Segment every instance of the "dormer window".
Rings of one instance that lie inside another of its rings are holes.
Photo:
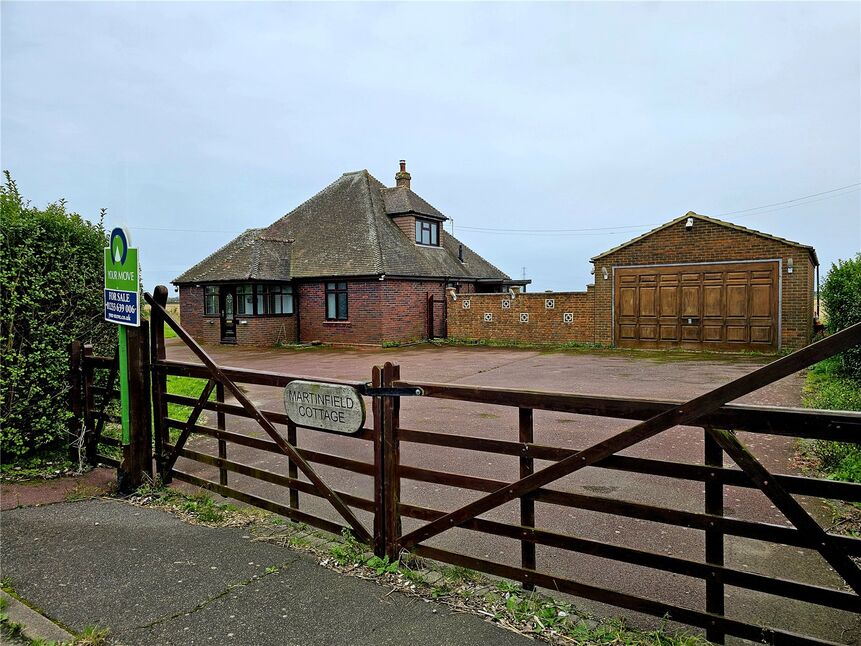
[[[416,232],[416,243],[422,245],[439,246],[439,223],[435,221],[427,220],[416,218],[415,224]]]

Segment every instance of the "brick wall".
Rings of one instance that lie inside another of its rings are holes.
[[[595,342],[595,316],[594,287],[589,285],[586,292],[558,292],[518,294],[512,299],[509,294],[473,294],[457,293],[457,301],[448,296],[448,335],[452,338],[531,342],[536,343]]]
[[[279,342],[292,343],[296,342],[296,316],[252,316],[238,317],[236,331],[237,343],[242,345],[263,346],[272,346]],[[180,313],[182,326],[198,342],[206,344],[216,344],[221,342],[220,316],[204,316],[204,305],[203,287],[181,286],[180,291]]]
[[[415,221],[416,220],[415,216],[407,215],[403,216],[398,216],[392,217],[392,220],[410,241],[415,242],[416,238]]]
[[[303,283],[299,288],[301,342],[320,341],[326,343],[365,344],[380,344],[386,341],[412,341],[426,338],[427,316],[427,294],[431,293],[441,300],[444,295],[444,286],[442,282],[385,279],[387,280],[348,281],[348,321],[326,321],[325,310],[325,283]],[[437,324],[441,326],[442,311],[440,307]]]
[[[612,304],[613,300],[613,268],[618,266],[782,259],[782,293],[781,340],[783,349],[796,349],[810,342],[812,332],[814,268],[808,250],[695,218],[693,229],[686,232],[684,220],[600,259],[595,262],[595,280],[596,342],[608,344],[613,342]],[[793,259],[793,274],[787,274],[787,260]],[[608,269],[608,280],[602,278],[602,266]]]

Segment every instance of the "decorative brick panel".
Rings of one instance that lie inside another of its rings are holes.
[[[594,342],[594,295],[593,286],[588,286],[586,292],[554,292],[550,298],[546,293],[520,293],[513,298],[508,294],[469,294],[470,306],[467,310],[462,305],[463,294],[457,294],[458,300],[453,302],[449,296],[448,311],[448,335],[453,338],[532,342],[537,343]],[[548,299],[553,301],[552,307],[548,307]]]

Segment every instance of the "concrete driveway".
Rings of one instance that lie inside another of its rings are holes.
[[[748,357],[706,358],[699,355],[607,352],[550,353],[522,350],[422,346],[404,349],[288,351],[219,347],[207,348],[221,365],[338,379],[370,380],[371,367],[389,361],[401,364],[402,379],[684,401],[753,370],[769,359]],[[566,534],[702,561],[705,542],[701,531],[612,515],[537,503],[536,526]],[[537,546],[538,570],[616,590],[704,610],[704,581],[548,547]],[[848,643],[861,637],[859,617],[826,608],[727,587],[727,616]],[[698,483],[589,467],[553,484],[553,488],[698,512],[703,511],[703,485]],[[518,441],[516,408],[415,397],[402,399],[401,427]],[[838,587],[843,583],[818,554],[807,550],[728,536],[725,563],[734,568]],[[518,478],[518,458],[439,447],[401,443],[402,464],[483,477],[513,480]],[[632,425],[630,421],[535,411],[535,442],[547,445],[581,449]],[[518,542],[454,528],[430,540],[428,544],[490,560],[518,564],[520,551]],[[628,455],[702,464],[702,429],[677,427],[623,452]],[[479,493],[404,479],[401,501],[449,511],[478,498]],[[726,515],[790,526],[759,491],[728,487],[725,494]],[[793,473],[794,439],[774,436],[739,434],[743,442],[774,473]],[[370,462],[373,458],[370,442],[300,429],[299,446]],[[746,403],[799,406],[803,376],[794,375],[743,398]],[[337,489],[372,499],[371,478],[318,465],[319,474]],[[228,444],[229,459],[287,474],[286,458]],[[230,485],[286,504],[289,495],[285,489],[230,473]],[[280,389],[248,386],[247,393],[259,407],[283,411]],[[339,522],[338,516],[324,500],[300,494],[301,509]],[[217,469],[180,459],[177,468],[217,481]],[[227,429],[263,437],[263,431],[247,420],[228,417]],[[518,504],[510,503],[483,517],[517,523]],[[822,500],[803,499],[805,506],[827,523],[828,509]],[[171,339],[168,358],[194,360],[188,349]],[[214,440],[196,437],[191,443],[196,449],[216,454]],[[583,600],[580,604],[603,614],[619,614],[618,610]],[[659,620],[626,613],[636,625],[655,626]],[[370,528],[371,516],[360,512],[359,516]],[[404,518],[405,532],[418,524]]]

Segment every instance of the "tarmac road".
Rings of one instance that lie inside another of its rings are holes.
[[[405,349],[285,351],[218,346],[206,348],[223,365],[336,379],[370,380],[371,367],[389,361],[399,363],[404,380],[427,381],[684,401],[758,368],[769,359],[748,357],[704,358],[698,355],[622,352],[556,353],[522,350],[422,346]],[[538,545],[538,570],[563,575],[587,583],[697,609],[704,609],[704,584],[701,580]],[[592,539],[702,561],[704,548],[702,531],[539,503],[536,507],[536,527]],[[848,643],[860,638],[859,616],[818,606],[727,587],[727,616]],[[589,467],[553,484],[553,488],[698,512],[703,510],[703,486],[698,483]],[[517,411],[513,408],[416,397],[402,398],[401,427],[517,441]],[[727,536],[726,566],[832,587],[843,583],[818,554],[809,550]],[[439,447],[401,443],[401,464],[498,479],[517,480],[518,458]],[[535,411],[535,442],[581,449],[632,425],[630,421]],[[520,551],[518,542],[454,528],[430,540],[428,544],[495,561],[518,564]],[[702,429],[676,427],[622,453],[629,455],[702,464]],[[477,498],[480,493],[406,480],[402,482],[402,501],[450,511]],[[726,515],[791,526],[760,491],[728,487],[725,493]],[[793,473],[794,439],[741,433],[742,442],[774,473]],[[369,442],[300,429],[299,446],[370,462],[373,452]],[[794,375],[743,398],[746,403],[799,406],[803,376]],[[371,499],[370,477],[317,465],[318,473],[335,488]],[[228,459],[286,474],[286,458],[229,444]],[[231,473],[230,486],[287,503],[286,489]],[[247,394],[262,409],[283,411],[281,389],[247,385]],[[300,494],[301,509],[339,522],[337,514],[322,499]],[[251,421],[228,416],[227,429],[262,437],[266,434]],[[180,459],[176,468],[217,481],[217,469]],[[516,523],[518,506],[513,502],[486,514],[486,518]],[[189,350],[173,339],[168,344],[168,358],[194,361]],[[829,510],[822,500],[800,499],[807,509],[827,522]],[[581,605],[601,614],[619,614],[619,610],[581,599]],[[214,440],[195,437],[191,446],[216,455]],[[627,614],[637,626],[652,627],[661,622],[656,618]],[[359,517],[370,527],[372,517],[359,511]],[[404,518],[405,532],[418,524]]]

